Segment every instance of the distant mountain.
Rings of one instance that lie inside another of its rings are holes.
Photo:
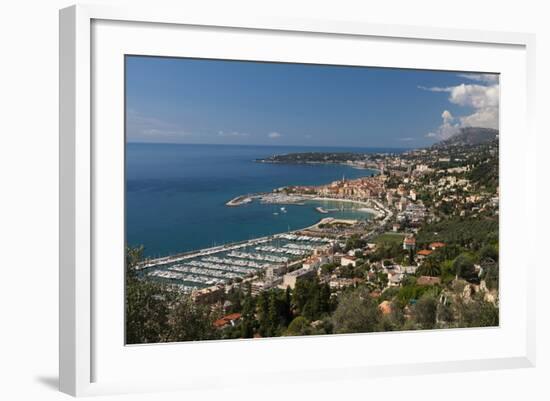
[[[495,129],[474,127],[467,127],[465,128],[461,128],[460,132],[447,139],[433,145],[434,148],[442,148],[454,146],[468,146],[484,144],[494,141],[498,138],[499,131]]]

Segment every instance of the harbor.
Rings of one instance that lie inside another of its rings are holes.
[[[336,237],[327,231],[325,235],[317,233],[313,235],[304,235],[304,233],[311,233],[323,226],[341,223],[353,226],[358,220],[345,220],[326,217],[311,226],[296,230],[188,252],[171,256],[145,260],[139,267],[140,273],[143,277],[169,284],[180,291],[185,292],[252,279],[265,274],[270,269],[281,269],[305,259],[315,253],[318,248],[337,242]],[[313,202],[312,207],[319,213],[325,215],[340,211],[346,203],[352,205],[356,210],[383,220],[381,224],[385,223],[392,213],[375,200],[365,202],[346,199],[340,199],[303,195],[292,195],[277,193],[262,193],[237,196],[225,204],[232,207],[258,202],[265,204],[280,205],[274,215],[287,213],[285,205],[298,205],[302,207]],[[314,206],[315,202],[339,203],[341,207]]]
[[[206,249],[175,256],[148,260],[139,265],[140,273],[143,277],[169,284],[182,292],[190,292],[194,290],[239,281],[265,273],[270,268],[277,269],[307,257],[314,253],[317,248],[335,242],[334,238],[328,237],[317,237],[299,234],[299,232],[291,232],[245,241],[240,243]]]

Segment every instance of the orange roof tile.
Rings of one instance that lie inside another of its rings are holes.
[[[428,256],[434,251],[428,250],[421,250],[417,252],[418,255],[423,256]]]
[[[387,315],[391,313],[392,311],[391,303],[387,300],[386,300],[381,303],[380,303],[378,307],[382,313],[382,314]]]
[[[231,321],[237,320],[241,318],[241,314],[239,313],[233,313],[228,315],[227,315],[213,322],[213,324],[216,328],[220,328],[225,326],[231,323]]]

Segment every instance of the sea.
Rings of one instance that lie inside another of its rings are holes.
[[[167,144],[150,143],[126,143],[126,243],[131,246],[144,245],[145,257],[160,257],[294,230],[312,225],[325,217],[356,219],[369,219],[373,216],[350,203],[318,201],[309,201],[302,205],[283,205],[263,204],[258,201],[236,207],[229,207],[224,204],[236,196],[261,192],[269,192],[276,188],[291,185],[316,185],[325,184],[344,177],[350,179],[374,175],[376,171],[343,165],[280,164],[262,163],[256,161],[276,154],[319,151],[324,152],[349,151],[370,153],[375,152],[396,152],[396,149],[259,146]],[[326,215],[315,210],[319,206],[338,210]]]

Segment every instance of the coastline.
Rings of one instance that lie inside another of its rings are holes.
[[[289,231],[282,232],[266,236],[258,237],[247,240],[233,242],[226,244],[179,253],[169,256],[165,256],[158,258],[147,259],[139,268],[142,269],[153,267],[193,258],[199,256],[205,256],[217,253],[241,248],[271,240],[286,234],[295,234],[301,231],[306,230],[313,229],[324,222],[328,219],[333,218],[325,215],[316,222],[314,224]],[[363,201],[341,198],[331,198],[304,196],[304,200],[315,201],[319,201],[340,202],[357,204],[363,206],[362,211],[371,214],[377,219],[384,215],[387,217],[390,212],[386,209],[382,212],[371,207],[369,201]],[[235,198],[233,200],[244,197],[252,199],[256,199],[263,194],[255,194],[253,195],[242,195]],[[229,207],[234,207],[239,205],[232,205]]]
[[[372,214],[376,217],[379,217],[385,214],[371,207],[370,201],[363,201],[341,198],[331,198],[319,197],[315,197],[308,200],[319,201],[326,201],[339,202],[356,204],[364,206],[364,207],[358,210]]]
[[[324,215],[313,224],[296,229],[250,239],[207,248],[203,248],[167,256],[145,260],[138,266],[138,270],[143,271],[147,276],[152,274],[158,277],[187,281],[205,283],[210,284],[205,287],[201,285],[191,285],[187,283],[177,284],[182,291],[198,294],[202,291],[210,291],[221,288],[227,283],[222,276],[226,273],[206,274],[206,276],[213,276],[206,281],[200,269],[208,259],[219,259],[210,262],[223,263],[226,255],[240,257],[248,255],[247,250],[251,247],[255,248],[264,244],[269,246],[270,242],[288,238],[288,236],[294,236],[299,240],[310,240],[312,234],[307,230],[315,230],[325,223],[345,222],[349,224],[355,224],[359,220],[353,219],[342,219]],[[302,199],[317,202],[341,202],[350,203],[362,206],[361,211],[365,211],[374,216],[372,219],[375,225],[367,234],[370,236],[380,231],[391,217],[393,213],[377,201],[373,199],[365,201],[341,198],[327,198],[310,195],[305,195]],[[290,265],[295,265],[302,262],[312,254],[308,252],[286,262]],[[253,273],[252,277],[241,277],[245,281],[255,280],[270,267],[266,266]],[[175,263],[181,263],[199,267],[186,268],[192,271],[183,271],[169,266]],[[258,199],[259,194],[241,196],[234,199]],[[337,241],[334,237],[321,234],[321,238]],[[217,267],[206,265],[207,270],[217,269]],[[271,265],[276,266],[282,263],[272,261]],[[372,208],[372,203],[376,205],[378,209]],[[198,280],[196,274],[203,278]],[[199,258],[204,261],[195,262]],[[230,273],[234,276],[240,273]],[[314,239],[318,234],[313,234]],[[230,275],[229,282],[233,279]]]
[[[315,162],[312,161],[308,162],[298,162],[278,161],[263,159],[255,159],[254,162],[259,163],[281,164],[302,165],[314,165],[312,166],[323,165],[332,166],[336,165],[340,166],[344,166],[360,170],[369,170],[379,174],[382,172],[378,167],[368,167],[351,164],[344,162],[321,162],[323,161]]]
[[[339,219],[320,212],[323,216],[317,221],[310,225],[289,231],[284,231],[269,235],[266,235],[245,240],[230,242],[226,244],[217,246],[197,249],[160,257],[147,259],[139,267],[140,270],[187,260],[197,257],[210,255],[256,245],[270,241],[286,234],[295,234],[305,230],[314,229],[328,220]],[[354,204],[360,206],[359,211],[367,213],[371,215],[373,221],[379,220],[376,226],[383,226],[388,219],[394,214],[375,199],[361,200],[342,198],[332,198],[306,194],[304,195],[293,195],[294,201],[275,200],[266,202],[276,204],[291,204],[303,206],[305,201],[343,203]],[[224,203],[228,207],[234,207],[243,206],[255,201],[261,201],[262,197],[278,196],[279,194],[267,192],[263,193],[259,193],[240,195]],[[372,204],[376,204],[376,209]]]

